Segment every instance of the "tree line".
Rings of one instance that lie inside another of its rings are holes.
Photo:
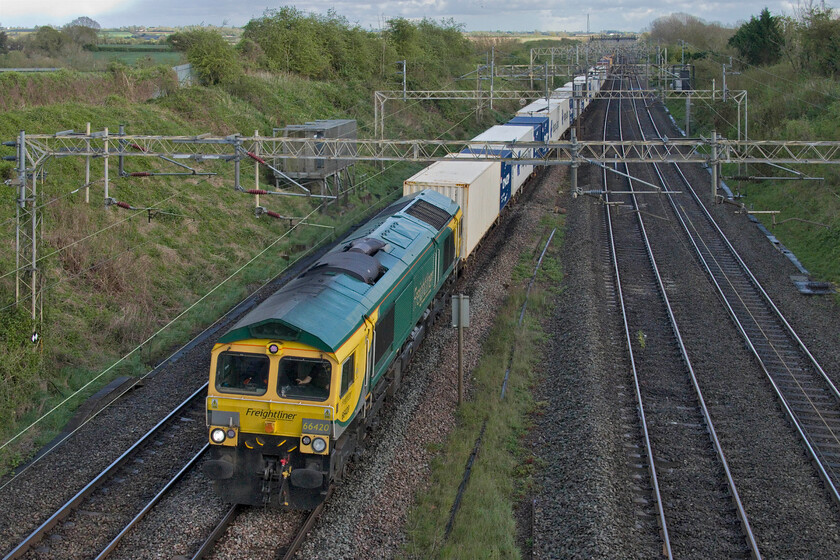
[[[70,55],[80,51],[86,47],[97,44],[99,36],[100,25],[94,20],[88,17],[80,17],[59,28],[48,26],[37,27],[34,33],[15,39],[10,38],[4,31],[0,31],[0,54],[6,54],[12,51],[20,51],[28,55],[39,55],[53,57]]]
[[[196,29],[179,32],[169,37],[168,42],[177,50],[183,51],[203,82],[207,84],[221,84],[234,82],[247,71],[286,72],[317,80],[342,80],[362,83],[386,80],[397,72],[394,61],[405,60],[409,87],[430,87],[450,76],[466,72],[472,47],[463,35],[461,26],[452,20],[435,21],[427,19],[416,22],[400,18],[388,20],[382,32],[362,29],[331,9],[325,15],[304,12],[291,6],[264,12],[263,16],[249,21],[239,42],[235,45],[230,44],[216,31],[209,29]]]
[[[689,59],[703,58],[709,53],[738,55],[741,60],[752,65],[771,65],[785,60],[798,70],[803,70],[825,76],[837,76],[840,71],[840,21],[835,16],[835,11],[822,3],[817,4],[811,0],[799,6],[793,15],[773,15],[766,6],[759,14],[735,28],[729,28],[717,23],[711,23],[687,14],[675,14],[655,20],[650,27],[649,36],[652,41],[673,45],[685,44]]]

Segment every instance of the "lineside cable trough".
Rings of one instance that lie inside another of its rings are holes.
[[[465,470],[455,498],[445,530],[443,540],[447,540],[453,527],[456,515],[460,507],[463,496],[470,479],[474,462],[480,451],[483,438],[489,417],[485,417],[479,434],[465,466]],[[554,228],[548,238],[541,253],[527,288],[525,297],[517,323],[517,329],[522,327],[529,295],[548,248],[556,232],[556,228]],[[501,401],[505,398],[507,385],[512,366],[513,358],[516,347],[514,339],[511,346],[508,363],[500,396]]]

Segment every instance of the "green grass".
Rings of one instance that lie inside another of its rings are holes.
[[[522,255],[513,276],[516,287],[511,290],[482,349],[482,358],[473,372],[475,391],[473,400],[463,404],[457,412],[457,423],[441,449],[430,449],[435,455],[431,465],[431,479],[427,489],[418,498],[409,515],[405,531],[408,539],[404,549],[405,556],[414,558],[518,558],[522,555],[517,540],[515,508],[529,489],[532,475],[539,466],[522,442],[530,426],[529,415],[542,405],[534,401],[532,388],[539,379],[540,348],[544,338],[539,322],[550,314],[552,297],[561,289],[562,271],[558,258],[562,242],[562,228],[555,235],[528,301],[528,309],[522,329],[516,327],[527,284],[547,235],[538,243],[539,235],[554,227],[563,228],[563,215],[546,215],[533,233],[533,241],[540,250]],[[485,420],[486,427],[475,463],[449,538],[444,540],[445,529],[466,464]],[[504,401],[499,397],[512,347],[516,348]]]

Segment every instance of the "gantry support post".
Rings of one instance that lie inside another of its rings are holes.
[[[685,122],[685,132],[687,137],[691,136],[690,135],[690,121],[691,99],[691,95],[689,92],[686,97]]]
[[[719,158],[717,137],[717,133],[713,130],[711,134],[711,149],[712,149],[710,165],[711,165],[711,202],[714,203],[716,199],[719,182]]]
[[[29,174],[27,161],[26,138],[25,131],[20,131],[18,139],[18,178],[19,186],[16,213],[17,222],[16,227],[16,303],[21,304],[21,298],[29,296],[30,300],[29,310],[32,321],[40,321],[42,313],[41,293],[38,287],[39,280],[37,263],[38,259],[37,244],[37,235],[40,222],[40,217],[37,206],[37,171],[33,164],[31,190],[28,182]]]
[[[572,146],[571,149],[571,159],[570,180],[572,193],[578,193],[578,168],[579,164],[577,156],[578,155],[577,136],[574,128],[572,128],[570,132],[570,138]]]
[[[91,125],[89,121],[86,125],[86,136],[85,145],[87,154],[86,158],[85,173],[85,203],[89,205],[90,199],[90,176],[91,156],[89,155],[91,150],[90,138],[91,130]]]
[[[124,161],[123,150],[124,152],[124,146],[121,141],[118,145],[118,176],[121,178],[125,176]],[[125,136],[125,125],[120,123],[118,130],[118,135],[121,137]]]
[[[533,82],[533,69],[534,55],[534,51],[532,48],[530,51],[529,72],[530,84],[530,88],[532,91],[534,87]]]
[[[255,189],[258,190],[260,189],[260,165],[259,161],[255,159]],[[261,143],[259,141],[259,130],[255,130],[254,135],[254,152],[257,157],[260,157],[260,147]],[[260,207],[260,195],[256,193],[255,198],[255,207]]]
[[[105,205],[108,206],[109,204],[109,152],[108,128],[106,127],[104,131],[104,197]]]
[[[240,145],[241,147],[241,140],[238,136],[233,139],[234,151],[234,189],[238,191],[242,189],[240,182],[241,160]]]

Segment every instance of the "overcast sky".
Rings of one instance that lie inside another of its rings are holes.
[[[589,25],[593,32],[604,30],[642,31],[656,18],[678,12],[684,12],[708,20],[732,25],[758,14],[766,5],[773,14],[792,14],[797,1],[789,2],[768,0],[756,1],[616,0],[563,1],[511,0],[459,0],[331,1],[310,0],[296,5],[302,10],[323,13],[332,8],[339,14],[365,28],[379,29],[381,21],[395,17],[416,18],[453,18],[468,30],[545,31],[586,31],[588,12],[590,16]],[[249,0],[0,0],[0,26],[9,27],[60,26],[79,16],[89,16],[105,27],[140,25],[150,26],[223,25],[241,26],[251,19],[262,15],[266,9],[275,8],[292,3],[267,4]]]

